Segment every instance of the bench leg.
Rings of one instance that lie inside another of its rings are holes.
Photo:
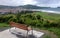
[[[16,27],[15,28],[16,30]]]
[[[11,32],[11,27],[10,25],[9,32]]]

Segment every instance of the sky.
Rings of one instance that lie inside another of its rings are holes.
[[[45,7],[60,7],[60,0],[0,0],[0,5],[4,5],[13,6],[17,6],[29,4],[40,6]]]

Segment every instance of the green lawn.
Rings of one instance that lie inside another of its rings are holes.
[[[60,28],[50,28],[47,30],[54,32],[58,37],[59,38],[60,38]]]
[[[5,23],[0,23],[0,28],[3,27],[9,27],[9,24]]]

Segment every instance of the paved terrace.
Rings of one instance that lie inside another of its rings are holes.
[[[27,31],[25,30],[24,30],[17,28],[15,30],[14,26],[13,28],[10,28],[10,32],[9,33],[9,29],[5,30],[0,32],[0,38],[27,38],[25,36],[27,35]],[[33,34],[32,36],[32,32],[31,34],[32,30],[31,29],[28,33],[28,38],[41,38],[44,34],[44,33],[33,30]]]

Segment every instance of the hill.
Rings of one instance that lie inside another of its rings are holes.
[[[10,6],[0,5],[0,9],[4,9],[11,8],[16,8],[16,6]]]
[[[0,5],[0,9],[1,9],[12,8],[10,9],[15,8],[20,8],[31,9],[39,9],[48,8],[50,7],[42,7],[34,5],[31,5],[27,4],[29,5],[24,5],[16,6],[12,6]]]
[[[38,6],[34,5],[24,5],[22,6],[18,6],[20,7],[28,9],[42,9]]]

